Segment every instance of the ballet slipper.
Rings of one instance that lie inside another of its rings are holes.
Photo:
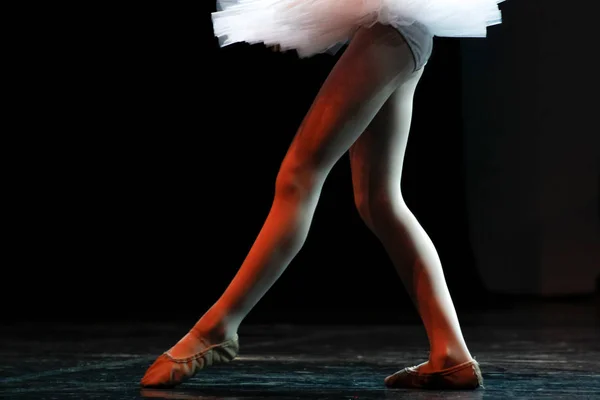
[[[147,388],[172,388],[184,382],[195,375],[199,371],[212,365],[231,362],[238,355],[239,349],[239,341],[237,333],[234,337],[219,344],[213,345],[209,345],[200,352],[186,358],[174,358],[168,351],[159,356],[153,364],[149,367],[141,381],[141,386]]]
[[[420,373],[417,367],[409,367],[399,371],[390,376],[385,379],[385,385],[390,388],[445,390],[472,390],[483,386],[483,378],[478,364],[474,359],[449,368],[434,372],[428,373]]]

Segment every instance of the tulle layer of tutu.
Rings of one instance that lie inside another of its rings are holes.
[[[360,26],[370,26],[378,22],[395,26],[407,26],[417,21],[426,26],[433,35],[443,37],[485,37],[489,26],[501,23],[501,14],[498,4],[504,0],[217,0],[217,11],[212,14],[214,34],[219,38],[221,46],[239,42],[279,45],[284,50],[295,49],[302,58],[327,51],[333,47],[348,40]]]

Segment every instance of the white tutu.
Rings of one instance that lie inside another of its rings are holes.
[[[347,41],[359,26],[370,26],[378,22],[398,26],[409,25],[416,21],[426,26],[433,35],[444,37],[486,37],[487,27],[501,22],[501,13],[497,5],[504,0],[217,0],[217,12],[212,13],[213,29],[222,47],[236,42],[263,43],[267,45],[278,45],[284,50],[295,49],[302,58],[327,51],[338,44]]]

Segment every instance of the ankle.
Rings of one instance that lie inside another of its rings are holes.
[[[207,341],[211,344],[218,344],[233,337],[237,332],[238,328],[237,324],[229,323],[224,319],[213,320],[202,317],[189,332],[195,337]]]
[[[440,370],[446,369],[469,361],[473,359],[468,350],[466,349],[456,349],[447,348],[440,350],[431,350],[429,358],[429,363],[433,369]]]

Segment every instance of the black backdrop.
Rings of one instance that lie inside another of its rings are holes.
[[[277,168],[303,116],[336,58],[325,55],[299,61],[294,53],[278,54],[261,47],[238,44],[220,50],[212,34],[209,6],[201,10],[169,9],[101,10],[77,21],[78,29],[60,27],[58,36],[40,38],[39,73],[29,78],[36,95],[28,100],[36,112],[27,116],[37,135],[23,137],[23,157],[14,170],[19,171],[13,216],[16,220],[9,245],[16,255],[5,267],[7,316],[22,319],[53,319],[94,320],[105,318],[196,319],[219,297],[247,253],[270,207]],[[324,321],[393,321],[414,317],[413,308],[382,247],[359,219],[353,203],[348,161],[344,156],[336,166],[326,184],[307,243],[288,270],[249,317],[249,321],[265,322]],[[484,289],[475,267],[467,231],[462,137],[460,40],[436,38],[435,49],[416,95],[413,124],[402,185],[407,202],[436,244],[444,265],[449,286],[459,309],[482,304]],[[11,282],[27,282],[27,295],[13,293],[21,288]]]

